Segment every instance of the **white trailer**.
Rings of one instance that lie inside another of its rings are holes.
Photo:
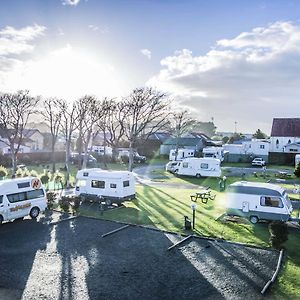
[[[91,169],[87,169],[81,170],[77,172],[76,181],[75,194],[80,196],[83,200],[88,199],[93,200],[100,201],[104,200],[108,206],[112,203],[120,204],[120,203],[126,200],[130,200],[135,198],[135,182],[133,174],[131,172],[123,171],[110,171],[95,168]]]
[[[3,221],[22,218],[29,215],[33,218],[37,218],[40,212],[46,211],[47,203],[46,194],[44,189],[39,178],[33,177],[25,177],[23,178],[12,179],[4,180],[0,181],[0,225]]]
[[[211,157],[212,158],[216,158],[220,160],[222,163],[224,160],[225,155],[224,148],[222,147],[206,147],[204,148],[203,149],[203,157],[207,158]]]
[[[274,184],[240,181],[228,186],[227,191],[226,207],[228,215],[239,216],[249,218],[250,222],[254,224],[261,220],[277,220],[286,221],[291,220],[292,205],[285,190],[281,187]]]
[[[181,148],[177,150],[179,151],[178,152],[176,157],[176,149],[171,149],[169,155],[169,160],[172,161],[178,161],[182,160],[186,158],[193,157],[195,156],[195,150],[193,149],[189,149]]]
[[[174,174],[175,173],[179,175],[193,176],[198,178],[203,177],[220,177],[221,175],[220,159],[210,158],[187,158],[178,164],[178,169],[174,170]]]
[[[95,153],[100,156],[103,156],[105,154],[107,156],[112,157],[112,148],[108,146],[104,147],[105,146],[95,146],[95,145],[90,148],[90,151]]]
[[[300,162],[300,154],[296,154],[295,157],[295,167],[297,167],[297,166]]]

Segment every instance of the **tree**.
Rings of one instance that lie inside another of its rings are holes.
[[[179,141],[183,134],[188,132],[189,131],[194,127],[197,122],[197,121],[192,118],[188,110],[183,110],[172,113],[171,112],[171,116],[169,124],[169,130],[171,134],[175,137],[176,141],[175,156],[175,160],[177,160],[177,157],[179,145]]]
[[[1,136],[0,140],[8,146],[9,146],[12,163],[13,172],[13,176],[15,175],[17,163],[17,155],[24,138],[24,131],[28,122],[29,117],[36,112],[36,108],[39,101],[39,99],[35,97],[31,97],[29,94],[29,91],[19,91],[15,93],[6,93],[0,95],[0,122]]]
[[[132,172],[133,164],[133,148],[135,145],[139,136],[143,135],[146,140],[152,133],[153,133],[159,130],[163,127],[165,127],[168,122],[167,117],[169,114],[167,109],[169,104],[166,100],[166,94],[162,93],[151,88],[137,88],[126,98],[120,104],[120,113],[121,115],[119,121],[122,122],[124,133],[129,142],[130,153],[129,158],[129,164],[128,169]]]
[[[62,101],[54,98],[51,98],[49,99],[44,100],[44,104],[43,109],[41,112],[42,116],[43,114],[44,119],[49,127],[51,136],[51,146],[52,173],[56,172],[55,171],[55,147],[60,129],[62,117],[62,113],[61,106],[58,104]]]
[[[264,133],[259,129],[256,129],[258,130],[253,134],[253,138],[258,139],[264,139],[268,136]]]
[[[215,136],[217,127],[214,125],[213,121],[206,122],[202,122],[198,121],[194,124],[194,130],[198,132],[200,132],[205,134],[209,137]]]
[[[294,171],[294,175],[299,178],[300,176],[300,163],[297,163],[297,164]]]
[[[224,144],[228,143],[229,139],[229,137],[228,136],[224,136],[222,139],[222,143]]]
[[[60,107],[61,112],[62,111],[61,129],[65,140],[66,154],[65,158],[66,176],[66,185],[69,186],[70,172],[70,160],[69,162],[71,151],[71,144],[74,132],[77,128],[77,119],[76,104],[74,103],[68,103],[64,100],[63,100],[59,103]]]
[[[235,133],[229,138],[228,143],[228,144],[232,144],[236,141],[238,141],[244,139],[245,136],[240,133]]]

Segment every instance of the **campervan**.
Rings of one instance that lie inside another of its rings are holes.
[[[207,158],[210,157],[219,159],[222,163],[224,160],[225,152],[223,147],[207,147],[203,148],[203,157]]]
[[[169,155],[169,160],[172,161],[179,161],[189,157],[194,157],[195,155],[195,150],[191,149],[180,148],[179,150],[178,148],[177,157],[176,154],[176,149],[171,149]]]
[[[186,158],[179,164],[178,165],[178,169],[174,171],[177,175],[181,175],[194,176],[198,178],[203,177],[220,177],[221,175],[220,159],[210,158]]]
[[[86,199],[100,201],[104,200],[108,206],[113,203],[121,204],[120,203],[126,200],[130,200],[135,198],[135,182],[133,174],[131,172],[123,171],[110,171],[95,168],[91,169],[84,169],[77,172],[76,181],[75,194],[80,196],[84,200]]]
[[[29,215],[33,218],[37,218],[40,212],[46,211],[47,203],[46,194],[44,189],[41,183],[40,179],[33,177],[23,177],[25,178],[12,179],[4,180],[0,181],[0,225],[3,221],[22,218]]]
[[[277,220],[286,221],[291,218],[292,209],[292,205],[285,190],[281,187],[274,184],[267,183],[247,182],[240,181],[229,185],[227,189],[226,202],[227,215],[240,216],[249,218],[250,222],[254,224],[261,220]]]

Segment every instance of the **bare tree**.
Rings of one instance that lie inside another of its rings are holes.
[[[64,100],[63,100],[58,104],[60,105],[60,109],[62,112],[61,128],[63,135],[65,139],[66,154],[65,158],[66,176],[66,185],[69,186],[70,172],[70,162],[71,146],[72,140],[74,133],[78,126],[77,122],[78,118],[77,114],[76,105],[75,103],[69,103]]]
[[[17,162],[17,154],[19,153],[20,147],[23,141],[24,135],[24,130],[27,124],[29,117],[36,112],[37,102],[38,104],[39,99],[29,95],[29,91],[19,91],[15,93],[6,93],[0,95],[0,115],[1,137],[1,141],[5,143],[10,149],[10,153],[12,161],[13,175],[15,175]]]
[[[52,173],[56,172],[55,171],[55,147],[60,129],[62,118],[62,112],[60,103],[62,101],[54,98],[50,98],[45,100],[44,99],[43,111],[42,109],[41,113],[44,118],[44,121],[46,121],[49,127],[51,135],[51,147]]]
[[[92,139],[93,133],[95,129],[95,125],[99,117],[99,111],[101,111],[101,107],[98,101],[94,96],[90,96],[86,95],[78,100],[76,103],[78,120],[79,138],[83,146],[84,154],[82,165],[83,170],[87,166],[88,152],[88,147]]]
[[[177,160],[178,151],[179,147],[179,141],[183,134],[187,133],[189,131],[197,124],[197,120],[193,119],[190,114],[191,113],[187,110],[178,110],[180,111],[173,112],[170,119],[169,126],[169,130],[175,137],[176,141],[175,156],[175,160]]]
[[[124,129],[124,132],[129,142],[130,153],[129,158],[129,164],[128,169],[132,172],[133,164],[133,148],[135,145],[137,140],[142,134],[146,139],[153,133],[164,127],[168,122],[168,103],[166,100],[166,94],[157,91],[151,88],[139,88],[134,90],[128,97],[121,102],[122,108],[122,125]]]

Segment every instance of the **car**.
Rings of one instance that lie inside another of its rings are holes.
[[[144,163],[146,160],[146,156],[144,156],[140,155],[137,151],[133,151],[133,159],[134,163]],[[123,162],[128,162],[130,153],[129,154],[129,150],[122,150],[120,151],[119,152],[119,158],[122,159]]]
[[[252,161],[252,166],[265,166],[266,164],[266,162],[262,159],[264,158],[254,158]]]
[[[70,161],[72,164],[76,164],[80,162],[81,161],[82,163],[84,156],[84,154],[75,153],[71,153],[70,160]],[[90,154],[88,154],[88,156],[87,163],[90,164],[95,164],[97,161],[97,159],[93,156]]]

